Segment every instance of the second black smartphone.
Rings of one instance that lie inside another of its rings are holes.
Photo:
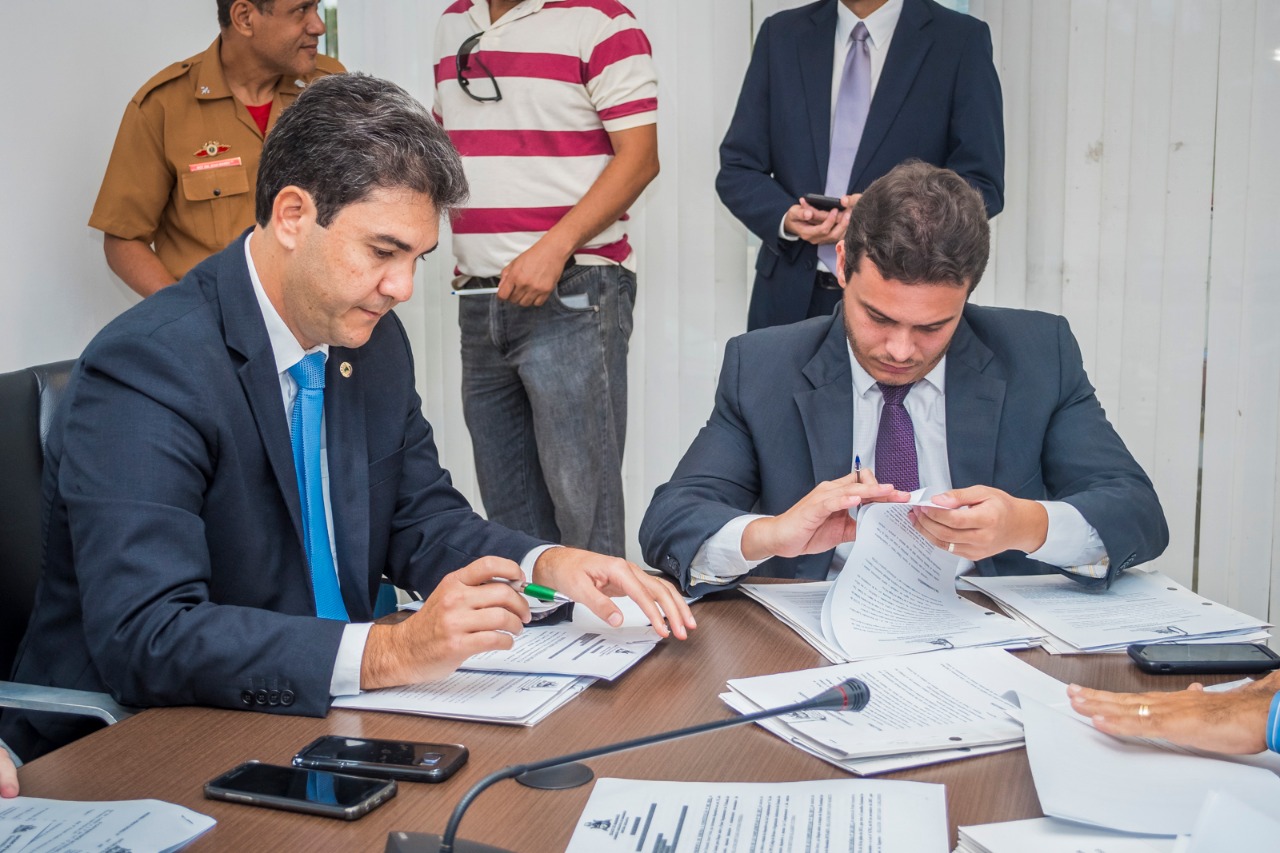
[[[299,767],[352,773],[404,781],[441,782],[450,777],[468,761],[469,751],[464,745],[373,739],[328,735],[316,739],[296,754],[292,763]]]
[[[1265,672],[1280,667],[1280,656],[1265,646],[1247,643],[1195,644],[1158,643],[1129,645],[1127,652],[1142,671],[1157,674],[1199,674],[1230,673],[1239,674]]]
[[[803,198],[810,206],[822,211],[837,210],[843,210],[844,208],[840,198],[817,194],[805,194]]]
[[[350,820],[355,820],[395,796],[397,790],[395,781],[266,764],[249,760],[205,784],[204,794],[208,798]]]

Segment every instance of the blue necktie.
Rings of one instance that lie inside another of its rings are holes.
[[[850,36],[851,42],[842,72],[833,118],[825,191],[826,196],[841,197],[846,193],[869,110],[870,99],[870,56],[867,42],[868,34],[865,23],[859,21]],[[831,273],[836,273],[835,244],[823,244],[818,247],[818,255]]]
[[[321,618],[350,621],[340,593],[326,523],[321,470],[321,431],[325,377],[325,353],[317,352],[306,356],[288,370],[299,386],[291,415],[290,434],[301,502],[306,553],[311,573],[317,615]]]

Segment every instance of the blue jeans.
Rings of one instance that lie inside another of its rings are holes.
[[[481,496],[489,519],[543,539],[616,556],[625,555],[625,528],[621,468],[626,426],[627,356],[636,288],[635,274],[617,265],[570,266],[544,305],[525,309],[486,295],[459,297],[464,415],[472,440]]]

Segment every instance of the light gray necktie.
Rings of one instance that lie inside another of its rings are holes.
[[[844,65],[833,118],[830,150],[824,191],[827,196],[840,197],[846,193],[868,113],[871,96],[870,83],[871,79],[868,34],[865,23],[859,21],[850,36],[851,42]],[[818,256],[832,273],[836,272],[835,244],[825,244],[818,247]]]

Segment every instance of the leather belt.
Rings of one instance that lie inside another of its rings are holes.
[[[817,271],[815,274],[815,284],[818,289],[835,291],[840,289],[838,281],[835,275],[829,272]]]

